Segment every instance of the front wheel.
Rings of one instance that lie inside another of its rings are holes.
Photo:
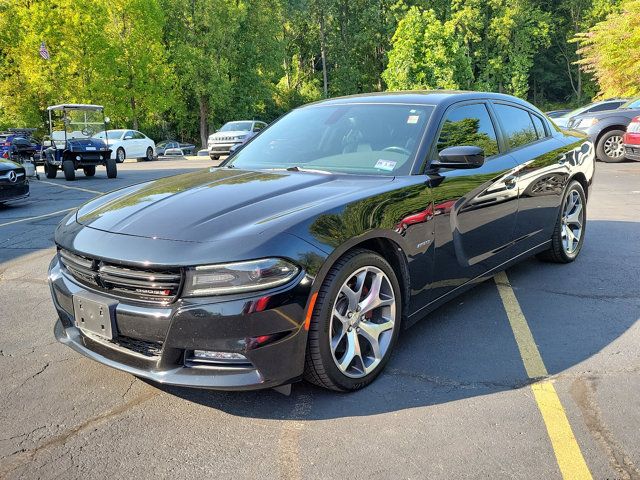
[[[305,362],[305,378],[312,383],[328,389],[339,391],[353,391],[364,387],[372,382],[380,373],[388,361],[399,334],[402,306],[400,286],[394,270],[384,258],[369,250],[358,249],[348,253],[336,262],[328,274],[318,293],[309,328],[308,345]]]
[[[622,162],[625,158],[623,136],[625,132],[621,130],[611,130],[603,135],[598,142],[597,147],[597,157],[601,160],[607,163],[615,163]]]
[[[117,163],[123,163],[126,157],[126,155],[125,150],[121,147],[117,149],[116,153],[116,157]]]
[[[115,159],[109,158],[108,158],[106,162],[106,166],[107,176],[108,178],[112,179],[117,177],[117,164]]]
[[[575,260],[580,252],[584,241],[586,226],[586,197],[582,185],[576,181],[572,181],[568,186],[565,192],[552,237],[551,242],[551,247],[546,251],[539,254],[539,258],[556,263],[569,263]]]
[[[53,179],[55,179],[57,175],[58,170],[58,166],[56,165],[52,165],[45,161],[44,167],[45,171],[46,178]]]
[[[210,155],[211,160],[219,160],[220,156],[216,155]]]
[[[63,170],[65,178],[68,181],[74,181],[75,179],[75,165],[73,161],[71,160],[67,160],[63,161]]]

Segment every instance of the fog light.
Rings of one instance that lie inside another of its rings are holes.
[[[238,353],[232,352],[224,352],[200,350],[193,350],[193,361],[200,361],[216,363],[248,363],[248,359],[243,355]]]
[[[76,156],[76,160],[79,161],[81,160],[81,158],[78,154],[78,156]]]

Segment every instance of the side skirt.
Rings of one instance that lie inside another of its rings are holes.
[[[483,282],[491,278],[497,273],[529,257],[546,250],[551,242],[550,239],[526,251],[521,253],[507,261],[480,275],[457,287],[451,291],[435,299],[415,312],[403,320],[404,329],[408,328],[416,323],[438,307],[472,288],[478,284]]]

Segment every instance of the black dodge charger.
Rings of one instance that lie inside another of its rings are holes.
[[[515,262],[535,254],[548,261],[567,263],[577,258],[585,239],[586,205],[594,173],[594,147],[585,136],[558,130],[539,110],[523,100],[502,94],[436,91],[362,95],[324,101],[297,108],[261,132],[220,167],[134,185],[93,200],[67,216],[56,229],[57,253],[50,266],[49,281],[59,319],[55,327],[55,337],[75,350],[106,365],[161,383],[228,390],[284,386],[303,378],[328,389],[347,391],[365,387],[381,372],[393,351],[401,327],[408,327],[431,310]]]
[[[10,160],[0,159],[0,204],[29,197],[29,183],[23,166]]]

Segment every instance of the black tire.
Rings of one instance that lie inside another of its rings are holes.
[[[55,179],[57,175],[58,170],[58,166],[49,164],[50,163],[45,162],[44,166],[46,178],[53,179]]]
[[[602,161],[608,163],[618,163],[625,160],[624,150],[621,146],[621,155],[613,156],[607,153],[607,142],[611,142],[615,140],[622,146],[622,139],[625,132],[622,130],[611,130],[605,133],[598,141],[596,150],[597,158]]]
[[[211,160],[219,160],[220,156],[216,155],[212,155],[210,156]]]
[[[556,263],[568,263],[572,262],[576,259],[580,252],[584,242],[587,224],[586,215],[586,209],[587,205],[584,190],[581,184],[574,180],[567,187],[563,196],[561,204],[551,240],[551,245],[549,249],[539,254],[538,258],[544,261]],[[582,207],[582,228],[580,238],[574,251],[568,253],[563,244],[562,234],[563,226],[563,217],[565,205],[569,196],[574,191],[579,195]]]
[[[154,160],[153,149],[150,147],[148,147],[146,151],[145,161],[152,161]]]
[[[107,176],[110,180],[117,177],[117,163],[115,159],[109,158],[106,162],[106,166]]]
[[[366,249],[356,249],[347,253],[336,262],[327,275],[318,293],[309,328],[308,339],[305,362],[304,377],[307,381],[324,388],[342,392],[358,390],[370,384],[383,370],[392,353],[401,328],[402,306],[401,289],[394,270],[387,261],[376,253]],[[330,338],[329,327],[335,301],[343,284],[355,271],[366,266],[378,267],[388,277],[396,300],[396,312],[392,336],[386,351],[377,367],[364,377],[352,378],[341,372],[334,361],[330,346]]]
[[[75,179],[75,165],[73,161],[71,160],[64,160],[62,165],[65,178],[68,181],[74,181]]]
[[[83,168],[84,175],[88,177],[92,177],[95,175],[96,171],[96,167],[94,166],[87,166]]]
[[[126,158],[126,154],[125,150],[121,147],[119,147],[116,152],[116,159],[117,163],[123,163]]]

